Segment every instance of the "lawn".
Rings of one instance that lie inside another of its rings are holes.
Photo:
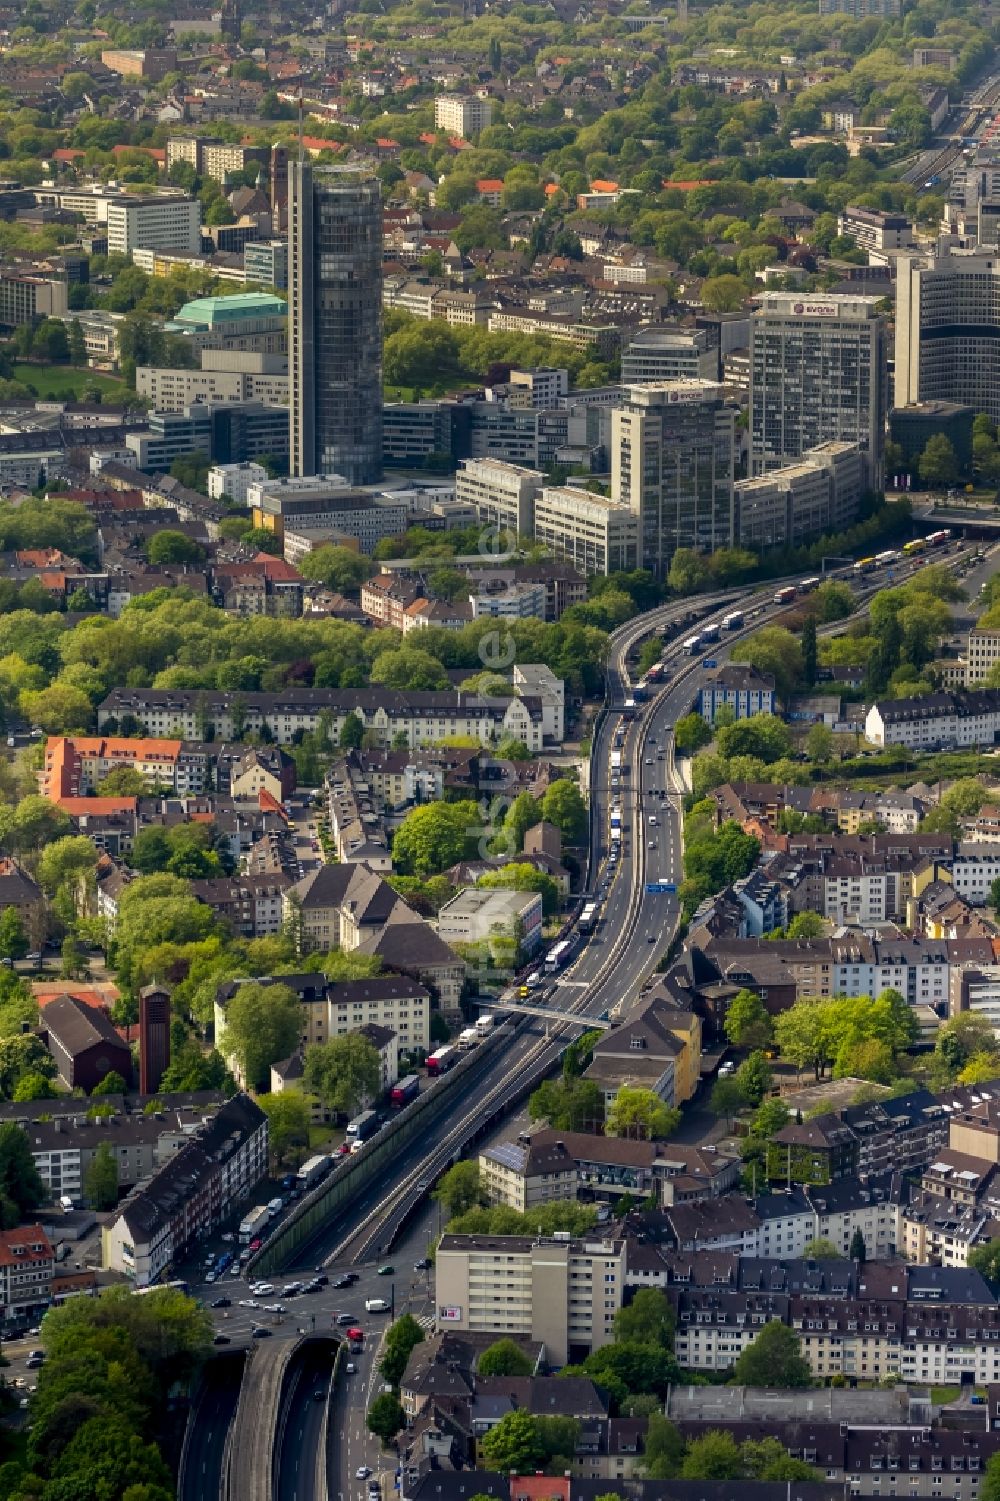
[[[40,399],[45,399],[71,391],[78,400],[85,388],[95,386],[101,389],[103,398],[111,403],[117,402],[132,394],[127,386],[117,378],[101,374],[88,368],[65,365],[38,365],[27,363],[20,363],[13,366],[13,379],[32,387]]]

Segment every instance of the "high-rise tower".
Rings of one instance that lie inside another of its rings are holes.
[[[380,184],[365,168],[314,168],[310,162],[289,163],[288,239],[290,422],[290,473],[295,476],[337,473],[353,484],[371,483],[380,477],[382,458],[382,327],[381,304],[382,222]]]

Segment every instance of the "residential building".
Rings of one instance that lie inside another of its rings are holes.
[[[382,464],[381,195],[379,179],[358,168],[314,168],[310,161],[289,162],[289,204],[290,472],[294,475],[341,474],[352,484],[365,484],[379,479]]]
[[[838,235],[853,239],[858,248],[864,251],[876,251],[905,249],[914,245],[911,221],[903,214],[895,213],[848,205],[838,217]]]
[[[586,575],[628,572],[640,566],[640,516],[628,505],[574,486],[544,488],[534,501],[534,538]]]
[[[899,744],[922,750],[969,746],[993,746],[1000,728],[1000,690],[983,689],[966,691],[938,692],[919,698],[876,701],[868,711],[865,720],[865,734],[869,741],[880,746]]]
[[[554,407],[569,394],[569,380],[567,368],[538,367],[530,369],[511,369],[509,375],[510,401],[519,403],[523,400],[526,405],[540,409],[546,409]]]
[[[237,506],[246,506],[248,486],[266,483],[269,477],[268,471],[257,463],[246,461],[240,463],[214,465],[208,472],[207,482],[208,494],[211,499],[221,500],[225,495]]]
[[[440,909],[437,919],[438,935],[451,945],[460,942],[471,944],[485,943],[497,936],[516,940],[517,949],[524,958],[535,952],[542,944],[542,901],[539,893],[491,888],[468,887],[460,891]]]
[[[68,283],[63,279],[53,276],[49,277],[3,268],[0,272],[0,325],[10,328],[32,323],[48,317],[64,318],[68,317]]]
[[[268,1173],[268,1127],[266,1115],[248,1095],[240,1093],[227,1102],[149,1179],[128,1196],[102,1234],[104,1267],[123,1275],[139,1288],[153,1284],[197,1242],[217,1229]]]
[[[625,1242],[618,1240],[535,1239],[527,1237],[444,1235],[436,1255],[437,1328],[495,1333],[497,1337],[526,1335],[542,1341],[553,1364],[564,1364],[576,1356],[602,1347],[613,1339],[615,1314],[621,1306],[625,1274]]]
[[[723,388],[713,382],[693,380],[630,386],[627,390],[627,403],[612,411],[612,498],[637,514],[640,526],[640,565],[664,578],[674,552],[681,547],[709,554],[734,542],[734,516],[735,408],[725,402]]]
[[[288,288],[288,242],[283,239],[269,240],[252,240],[245,245],[243,253],[246,283],[257,283],[283,290]]]
[[[197,252],[201,247],[201,206],[198,200],[184,197],[137,196],[109,202],[107,209],[108,253],[131,257],[135,249],[174,250]]]
[[[864,459],[866,488],[878,488],[881,484],[886,406],[885,372],[886,368],[885,329],[876,298],[833,295],[807,300],[794,293],[762,293],[752,320],[750,415],[750,447],[751,475],[756,476],[800,459],[805,452],[831,440],[859,445]]]
[[[542,728],[543,738],[561,745],[565,737],[565,682],[545,664],[515,664],[512,671],[512,678],[515,689],[521,697],[538,700],[542,707]]]
[[[55,1264],[53,1248],[42,1226],[37,1223],[0,1231],[0,1320],[7,1324],[32,1316],[36,1317],[51,1303],[51,1287]]]
[[[115,688],[98,708],[99,729],[110,720],[117,726],[124,714],[133,716],[145,733],[155,735],[179,728],[194,740],[211,725],[217,738],[230,739],[241,724],[247,732],[258,733],[265,725],[277,745],[292,745],[297,731],[314,731],[323,715],[331,720],[330,733],[337,738],[347,716],[356,715],[387,746],[405,733],[409,747],[415,750],[455,736],[472,736],[485,746],[508,735],[524,741],[534,754],[542,749],[543,706],[531,698],[486,698],[457,691],[409,692],[377,688],[341,690],[290,688],[278,693],[242,693]]]
[[[980,247],[964,250],[944,243],[934,255],[906,254],[896,257],[895,407],[902,408],[917,402],[940,400],[967,405],[997,421],[1000,416],[1000,378],[997,374],[1000,349],[1000,255]]]
[[[435,98],[435,124],[438,130],[462,139],[471,140],[492,123],[493,105],[489,98],[476,95],[444,94]]]
[[[759,672],[756,668],[728,664],[707,674],[698,694],[698,712],[710,723],[714,723],[718,709],[724,706],[733,710],[737,719],[748,718],[760,713],[774,714],[775,710],[775,685],[773,677]]]

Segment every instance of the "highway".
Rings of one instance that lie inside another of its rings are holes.
[[[205,1497],[219,1497],[226,1440],[236,1410],[244,1364],[244,1351],[209,1360],[204,1369],[201,1390],[190,1418],[188,1441],[183,1455],[178,1486],[178,1501],[205,1501]]]
[[[332,1346],[309,1345],[294,1359],[288,1382],[289,1391],[283,1415],[283,1423],[276,1447],[274,1501],[326,1501],[327,1489],[323,1436],[325,1419],[332,1392]]]

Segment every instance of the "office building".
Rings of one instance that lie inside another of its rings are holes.
[[[883,212],[862,207],[847,205],[838,218],[838,235],[852,238],[858,248],[864,251],[904,249],[913,245],[912,225],[905,214]]]
[[[272,405],[288,406],[288,363],[287,356],[243,349],[235,350],[201,349],[201,369],[177,369],[169,367],[138,367],[136,371],[136,393],[147,398],[155,410],[180,411],[194,402],[243,402],[257,400]]]
[[[846,14],[857,20],[861,20],[873,17],[880,18],[898,17],[901,13],[901,0],[819,0],[819,15]]]
[[[245,279],[247,283],[257,283],[283,290],[288,286],[288,245],[285,239],[270,240],[252,240],[244,246],[244,261]]]
[[[382,458],[382,361],[381,298],[382,223],[380,182],[363,169],[318,168],[301,161],[289,165],[290,472],[298,477],[330,472],[344,475],[353,484],[368,484],[380,478]]]
[[[532,536],[535,522],[535,502],[545,482],[542,471],[493,458],[466,459],[456,475],[456,500],[474,507],[479,521],[497,530],[514,532],[522,536]]]
[[[170,996],[168,991],[158,985],[148,985],[139,990],[139,1033],[140,1093],[147,1095],[155,1094],[159,1088],[161,1079],[169,1064],[171,1019]]]
[[[864,485],[864,467],[859,445],[845,442],[828,442],[806,452],[799,462],[735,484],[735,538],[737,545],[756,551],[802,543],[826,531],[843,531],[855,521]]]
[[[605,575],[621,571],[630,571],[639,567],[640,517],[628,506],[582,488],[568,486],[543,489],[534,502],[534,539],[568,561],[584,575]]]
[[[493,109],[492,101],[487,98],[450,94],[438,96],[435,101],[435,122],[437,129],[465,139],[470,139],[491,124]]]
[[[889,437],[903,452],[898,472],[917,476],[919,459],[931,437],[940,435],[947,438],[955,452],[960,476],[970,475],[972,466],[972,443],[975,412],[971,406],[948,400],[931,400],[901,408],[896,406],[889,412]]]
[[[162,80],[167,74],[176,70],[178,57],[176,48],[118,49],[104,49],[101,54],[101,61],[104,67],[126,79],[139,80],[148,83],[156,83]]]
[[[631,508],[640,519],[639,565],[663,577],[677,548],[689,548],[707,554],[732,544],[734,524],[733,499],[736,410],[724,400],[722,387],[712,382],[691,380],[634,385],[627,388],[627,404],[612,411],[611,467],[613,499]]]
[[[806,451],[831,440],[858,444],[863,454],[866,487],[878,488],[881,482],[886,408],[886,333],[876,298],[828,295],[808,301],[793,293],[764,293],[752,318],[750,416],[751,474],[756,476],[800,459]]]
[[[439,1245],[436,1258],[437,1328],[503,1335],[524,1335],[544,1343],[548,1360],[559,1366],[613,1341],[615,1313],[621,1306],[626,1269],[624,1240],[577,1241],[568,1236],[548,1239],[519,1236],[445,1235]]]
[[[511,369],[509,376],[510,393],[508,398],[512,404],[542,409],[557,406],[560,400],[569,394],[568,371],[564,368],[539,367],[531,369]]]
[[[68,286],[65,280],[52,276],[24,274],[7,269],[0,269],[0,326],[15,327],[49,317],[68,318]]]
[[[201,250],[201,204],[195,199],[184,197],[137,196],[109,202],[107,206],[108,253],[130,256],[135,249],[174,250],[196,253]]]
[[[622,353],[621,376],[623,386],[637,383],[696,379],[717,380],[719,373],[719,356],[718,343],[706,328],[684,329],[650,327],[635,331]]]
[[[945,247],[935,256],[907,255],[898,257],[895,352],[895,404],[898,409],[917,402],[940,400],[960,403],[1000,420],[1000,256],[996,252]]]
[[[265,456],[281,460],[288,452],[288,413],[284,407],[266,405],[257,401],[209,403],[195,401],[180,411],[154,411],[149,414],[149,432],[142,434],[127,433],[126,444],[135,454],[137,467],[144,472],[168,471],[175,458],[197,453],[222,464],[237,463]]]

